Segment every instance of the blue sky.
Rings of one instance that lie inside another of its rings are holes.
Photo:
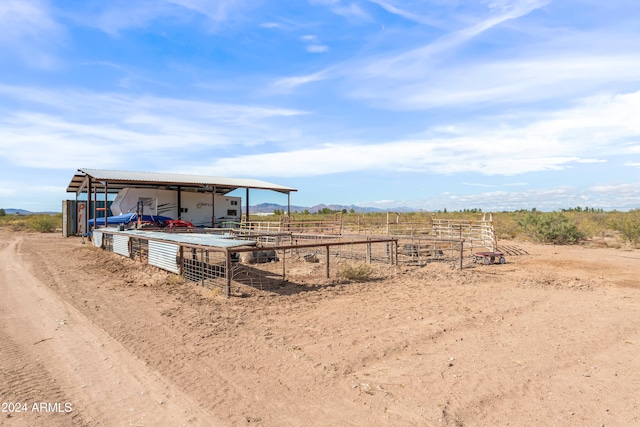
[[[248,1],[244,0],[3,0],[0,4],[0,207],[60,211],[61,200],[75,196],[64,191],[77,168],[172,172],[259,179],[297,188],[291,204],[309,206],[320,203],[353,204],[391,209],[402,205],[428,210],[478,208],[485,210],[552,209],[585,206],[625,210],[640,207],[640,4],[637,0],[351,0]],[[276,193],[256,194],[250,202],[286,203],[286,197]]]

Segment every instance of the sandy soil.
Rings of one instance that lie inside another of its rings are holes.
[[[275,291],[252,291],[247,298],[226,298],[190,283],[180,283],[166,273],[81,243],[80,239],[0,230],[0,399],[3,405],[0,426],[242,425],[281,426],[369,425],[392,426],[607,426],[640,425],[640,250],[545,246],[516,243],[531,255],[508,257],[506,265],[479,266],[459,271],[441,263],[422,267],[376,267],[375,279],[366,283],[291,285]]]

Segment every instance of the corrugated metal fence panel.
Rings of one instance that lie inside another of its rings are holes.
[[[148,248],[148,264],[155,266],[179,275],[179,267],[177,261],[177,256],[179,248],[179,245],[175,244],[155,241],[150,240]]]
[[[129,236],[117,235],[113,234],[113,252],[129,257],[130,256],[129,249]]]
[[[92,238],[94,246],[100,248],[102,247],[103,234],[101,231],[97,231],[97,230],[93,232],[93,234]]]

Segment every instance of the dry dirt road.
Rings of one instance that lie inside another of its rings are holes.
[[[421,267],[376,267],[373,282],[291,285],[275,291],[244,289],[249,297],[227,299],[193,284],[177,282],[167,273],[56,235],[16,233],[0,229],[0,426],[173,426],[177,425],[344,426],[376,425],[385,426],[640,426],[640,251],[517,244],[531,255],[508,258],[506,265],[480,266],[459,272],[442,263]]]

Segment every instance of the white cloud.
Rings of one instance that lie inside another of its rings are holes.
[[[271,87],[278,90],[283,90],[288,91],[294,89],[299,86],[307,84],[312,82],[325,80],[331,73],[333,69],[329,68],[312,74],[302,76],[298,76],[279,79],[272,84]]]
[[[608,209],[628,210],[640,207],[640,185],[627,185],[616,186],[603,186],[586,189],[573,186],[563,186],[555,188],[542,188],[519,191],[509,191],[499,190],[470,194],[448,193],[441,193],[427,199],[419,200],[386,200],[374,202],[363,202],[358,205],[376,207],[383,209],[391,209],[408,206],[414,208],[435,211],[446,209],[450,211],[475,208],[479,208],[486,212],[496,212],[535,208],[541,211],[554,211],[578,206]]]
[[[361,76],[355,75],[353,81],[355,87],[351,92],[352,96],[383,101],[387,106],[391,105],[399,108],[418,109],[460,105],[524,103],[541,101],[579,95],[595,88],[601,88],[608,84],[640,81],[640,54],[583,56],[576,54],[559,56],[549,56],[516,60],[484,62],[472,64],[462,64],[429,72],[421,66],[407,64],[407,68],[390,70],[380,79],[366,81],[366,74]],[[397,82],[389,81],[389,76],[397,78]],[[372,65],[368,68],[370,72],[379,65]],[[382,70],[377,70],[376,74],[383,75]]]
[[[351,3],[347,5],[335,5],[330,9],[336,14],[344,17],[350,19],[355,19],[361,21],[370,21],[371,19],[367,12],[363,9],[356,3]]]
[[[166,19],[188,22],[196,15],[204,16],[213,28],[219,24],[242,16],[240,12],[246,10],[252,4],[244,0],[141,0],[134,2],[123,0],[116,0],[103,3],[101,10],[81,10],[69,15],[83,24],[99,28],[104,31],[115,36],[123,30],[131,28],[144,28],[157,19]]]
[[[3,0],[0,4],[0,44],[18,55],[23,61],[32,66],[48,68],[56,65],[57,61],[51,53],[52,50],[58,47],[63,43],[65,36],[65,30],[56,22],[47,0],[33,0],[29,1],[19,0]]]
[[[273,176],[313,176],[347,172],[383,170],[430,172],[442,174],[475,173],[486,175],[517,175],[525,173],[565,169],[575,163],[604,163],[608,156],[629,154],[629,146],[623,141],[640,137],[640,91],[617,96],[588,98],[572,108],[548,113],[536,113],[518,117],[500,117],[484,118],[454,125],[450,132],[428,131],[419,139],[393,141],[375,144],[347,141],[285,152],[275,152],[211,160],[211,169],[246,174],[256,173],[255,164],[261,165],[259,174]]]
[[[368,58],[349,61],[306,76],[299,76],[278,80],[274,86],[282,86],[281,81],[286,81],[289,88],[324,79],[343,77],[355,84],[362,89],[355,89],[353,93],[360,96],[372,96],[379,91],[387,96],[408,86],[407,79],[411,81],[419,80],[430,73],[433,67],[432,59],[438,55],[442,55],[456,49],[481,34],[507,21],[519,18],[549,3],[550,0],[525,0],[512,2],[499,13],[493,14],[461,29],[446,34],[436,40],[418,48],[411,49],[399,54],[377,55]],[[400,87],[392,82],[396,80],[401,81]]]
[[[329,50],[328,46],[324,45],[313,44],[306,47],[306,50],[311,53],[323,53],[328,51]]]
[[[22,105],[31,105],[31,111],[5,109],[0,117],[0,157],[14,165],[47,169],[74,168],[82,164],[90,164],[99,167],[113,167],[142,160],[159,164],[178,160],[184,157],[198,157],[202,151],[210,152],[216,149],[237,145],[246,146],[269,140],[280,140],[290,137],[292,130],[278,125],[279,121],[305,113],[301,111],[268,107],[210,103],[155,97],[135,97],[123,95],[73,91],[50,91],[16,87],[0,86],[0,94],[18,99]],[[62,104],[65,109],[57,109]]]
[[[399,16],[412,21],[431,26],[436,27],[441,27],[442,23],[439,22],[426,16],[423,16],[417,13],[413,13],[402,9],[392,4],[388,1],[374,0],[369,0],[370,2],[375,4],[379,6],[389,13]]]
[[[260,27],[265,28],[283,28],[284,26],[283,24],[275,22],[267,22],[260,24]]]

